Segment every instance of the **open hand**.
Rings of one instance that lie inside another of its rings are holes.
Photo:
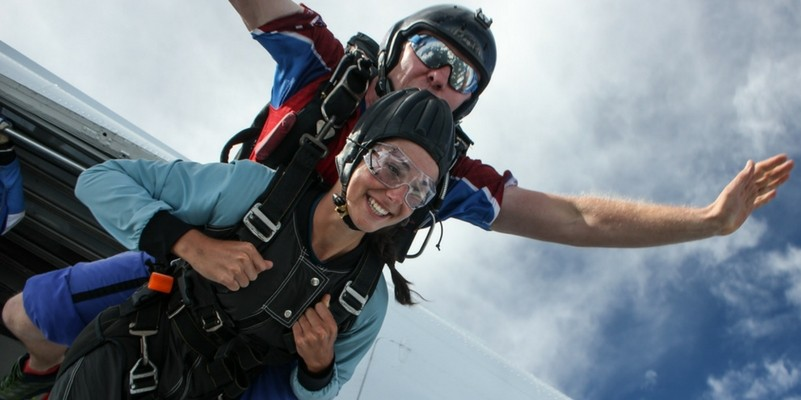
[[[750,160],[746,164],[745,168],[726,186],[719,196],[711,206],[715,213],[723,219],[719,234],[724,235],[734,232],[741,226],[754,210],[768,203],[776,196],[778,187],[787,181],[794,164],[786,155],[780,154],[756,163]]]

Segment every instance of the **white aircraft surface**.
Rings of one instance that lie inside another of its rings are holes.
[[[95,101],[0,41],[0,113],[14,125],[5,132],[14,139],[21,162],[27,208],[25,219],[0,241],[0,301],[4,304],[8,297],[21,290],[26,278],[33,274],[67,266],[77,262],[110,256],[124,249],[99,227],[89,212],[73,195],[75,180],[85,168],[107,159],[118,158],[176,159],[180,154]],[[502,359],[478,342],[420,306],[406,307],[391,302],[388,314],[377,341],[339,397],[345,399],[515,399],[548,400],[569,398],[550,386]],[[22,354],[22,348],[10,338],[0,340],[0,367],[5,367]],[[12,336],[2,326],[2,334]]]

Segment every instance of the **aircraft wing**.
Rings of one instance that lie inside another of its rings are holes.
[[[91,165],[113,158],[140,158],[169,160],[183,157],[158,140],[144,132],[0,41],[0,113],[14,125],[4,132],[12,137],[21,161],[27,210],[25,219],[0,240],[0,300],[3,304],[8,297],[22,289],[25,279],[33,274],[115,254],[123,250],[96,222],[89,212],[72,194],[79,173]],[[421,306],[405,307],[392,302],[377,341],[339,396],[346,399],[503,399],[564,400],[566,396],[491,352],[477,341],[437,317]],[[12,360],[24,350],[14,345],[14,350],[0,352]]]
[[[7,45],[0,40],[0,112],[13,126],[4,132],[13,139],[21,164],[26,206],[26,217],[0,241],[0,300],[4,303],[7,298],[20,290],[27,276],[84,261],[105,257],[125,250],[99,226],[86,208],[74,197],[73,190],[77,177],[85,168],[108,159],[120,158],[174,159],[181,156],[156,139],[145,133]]]
[[[516,400],[570,400],[567,396],[491,351],[477,340],[429,311],[421,305],[409,307],[390,300],[389,310],[374,346],[358,366],[352,379],[343,387],[339,397],[344,399],[421,400],[463,399],[476,400],[493,399]]]

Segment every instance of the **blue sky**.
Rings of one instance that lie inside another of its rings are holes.
[[[801,149],[801,4],[797,1],[588,1],[470,2],[462,4],[482,8],[493,19],[499,57],[493,81],[464,125],[476,143],[470,155],[516,175],[522,187],[553,193],[605,195],[651,201],[702,206],[710,203],[747,161],[785,152],[798,161]],[[576,399],[801,399],[801,210],[801,179],[796,172],[775,201],[759,211],[736,234],[692,243],[647,249],[579,249],[484,232],[460,222],[445,222],[442,252],[430,248],[421,259],[403,264],[402,270],[428,300],[426,307],[469,333],[513,363]],[[15,11],[0,24],[1,39],[129,120],[194,159],[213,162],[226,138],[246,125],[266,101],[273,71],[271,59],[252,41],[228,3],[201,4],[187,0],[170,1],[74,2],[5,0],[4,9]],[[342,39],[358,30],[380,39],[395,20],[430,3],[421,1],[395,2],[309,2]]]

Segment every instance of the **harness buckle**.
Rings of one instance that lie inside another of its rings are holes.
[[[369,297],[370,296],[362,296],[361,294],[351,287],[353,280],[346,282],[345,286],[339,296],[339,302],[345,310],[357,317],[361,312]],[[346,299],[346,295],[351,299],[358,303],[358,310]]]
[[[158,369],[155,364],[150,362],[147,345],[147,337],[156,334],[158,330],[135,330],[133,322],[129,327],[129,333],[140,337],[140,344],[141,356],[134,365],[129,372],[129,392],[133,395],[153,391],[157,389],[158,385]]]
[[[142,356],[131,369],[129,373],[129,382],[130,386],[129,391],[132,395],[153,391],[157,389],[158,385],[158,368],[146,358]]]
[[[319,138],[310,134],[306,133],[301,136],[299,141],[301,145],[305,144],[306,142],[310,143],[315,146],[319,150],[321,154],[319,157],[321,159],[325,157],[328,153],[328,148],[324,142]],[[332,118],[329,122],[322,127],[318,128],[321,130],[321,134],[329,130],[330,126],[328,125],[333,123],[335,119]]]
[[[269,242],[281,227],[281,222],[275,223],[272,221],[265,215],[261,212],[260,208],[263,204],[261,202],[257,202],[250,209],[243,219],[244,225],[248,228],[250,232],[260,240],[265,243]],[[252,221],[257,220],[272,231],[266,235],[262,232],[259,229]]]
[[[201,326],[206,332],[210,333],[214,332],[218,330],[223,326],[223,322],[221,316],[217,310],[212,310],[215,311],[211,314],[205,314],[200,317]]]

